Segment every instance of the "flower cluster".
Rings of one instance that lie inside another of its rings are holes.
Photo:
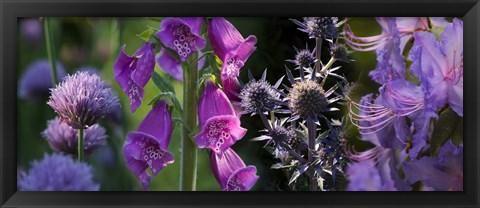
[[[383,31],[381,35],[361,38],[354,35],[347,24],[345,28],[346,39],[352,49],[361,51],[376,50],[377,56],[377,67],[369,73],[370,78],[381,85],[377,96],[370,94],[363,96],[359,103],[349,99],[349,116],[352,123],[359,129],[362,140],[373,143],[375,148],[349,156],[358,163],[348,166],[349,190],[410,190],[413,183],[421,181],[425,189],[438,190],[463,190],[463,171],[462,144],[458,148],[449,141],[437,141],[436,137],[440,136],[435,132],[445,127],[433,125],[443,119],[442,115],[449,114],[460,119],[463,117],[463,22],[457,18],[450,23],[443,19],[435,18],[377,18],[378,23],[382,26]],[[403,54],[406,43],[414,39],[408,58],[412,63],[408,71]],[[434,34],[436,27],[442,27],[441,34]],[[400,178],[400,166],[405,175],[405,179]],[[375,178],[369,183],[363,183],[368,178]],[[365,49],[359,46],[371,45]]]
[[[293,64],[299,72],[300,77],[295,77],[290,69],[286,69],[287,78],[291,85],[290,87],[285,85],[285,90],[279,88],[282,83],[283,79],[278,80],[272,87],[266,80],[266,70],[261,79],[257,81],[251,76],[250,81],[244,85],[238,96],[241,100],[238,105],[243,109],[242,113],[258,114],[262,120],[265,127],[266,134],[254,139],[256,141],[267,141],[267,146],[272,146],[272,153],[280,162],[271,167],[277,169],[285,169],[290,176],[289,185],[294,190],[302,190],[306,180],[310,190],[336,190],[340,185],[343,168],[345,163],[342,142],[342,124],[336,120],[329,118],[329,112],[338,111],[334,104],[343,98],[342,92],[338,91],[347,84],[344,77],[334,73],[339,67],[331,68],[335,61],[349,61],[348,52],[343,45],[338,44],[338,17],[304,17],[303,22],[293,19],[294,23],[300,26],[299,30],[308,34],[310,38],[314,38],[316,46],[312,52],[307,45],[305,50],[294,48],[296,53],[295,58],[287,61]],[[330,42],[330,52],[331,58],[329,62],[324,65],[321,59],[322,44],[324,40]],[[326,89],[326,80],[332,78],[341,78],[332,80],[336,83]]]

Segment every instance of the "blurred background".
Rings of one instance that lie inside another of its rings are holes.
[[[112,66],[118,55],[121,46],[126,45],[126,53],[131,55],[145,42],[136,36],[149,27],[160,29],[159,18],[82,18],[52,18],[51,22],[57,59],[63,66],[68,74],[73,74],[79,69],[87,67],[96,69],[103,79],[112,85],[121,100],[121,114],[118,119],[102,120],[100,125],[107,129],[108,144],[91,155],[86,160],[94,167],[95,181],[100,182],[102,191],[121,191],[142,190],[141,186],[133,174],[127,169],[121,152],[127,133],[136,130],[139,124],[150,109],[146,104],[159,92],[151,80],[147,85],[142,105],[133,115],[130,111],[128,96],[123,93],[113,78]],[[240,74],[240,80],[248,83],[247,70],[251,70],[255,78],[260,78],[264,70],[268,69],[268,80],[273,83],[285,74],[285,65],[292,69],[293,65],[285,60],[294,58],[295,52],[294,48],[303,49],[307,43],[310,49],[314,48],[314,39],[308,39],[308,35],[298,30],[296,25],[287,18],[258,18],[243,17],[239,18],[227,18],[244,36],[253,35],[257,37],[257,49],[246,63]],[[41,132],[47,127],[47,121],[57,116],[47,104],[48,96],[40,100],[32,101],[17,98],[17,156],[18,170],[28,170],[31,162],[42,158],[44,154],[53,152]],[[269,169],[276,162],[272,155],[263,148],[265,142],[254,142],[250,140],[260,135],[258,131],[264,128],[259,118],[245,115],[241,117],[243,127],[248,129],[246,136],[232,147],[248,165],[255,165],[260,178],[252,190],[287,190],[288,179],[282,170]],[[37,60],[47,60],[47,55],[41,18],[19,18],[18,23],[18,59],[17,80],[19,80],[29,66]],[[338,61],[334,66],[342,66],[338,73],[343,74],[351,82],[356,82],[352,95],[355,100],[368,93],[377,91],[378,85],[368,78],[368,71],[373,70],[376,64],[374,52],[353,52],[349,57],[355,61],[346,64]],[[151,182],[150,190],[159,191],[177,191],[179,186],[180,154],[180,132],[175,128],[169,149],[175,156],[176,161],[162,170]],[[208,151],[198,150],[198,172],[197,191],[219,191],[220,187],[213,176],[208,159]],[[349,22],[354,32],[360,36],[379,34],[381,30],[374,18],[351,18]],[[347,125],[346,137],[359,151],[370,146],[359,141],[357,132]],[[182,97],[181,84],[164,73],[157,65],[154,70],[173,83],[180,101]],[[322,59],[325,64],[330,57],[327,50],[328,44],[323,45]],[[345,106],[336,106],[343,110],[330,116],[340,119],[345,113]],[[295,70],[294,75],[299,72]]]

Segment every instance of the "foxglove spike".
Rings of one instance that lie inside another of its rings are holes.
[[[147,172],[147,168],[150,168],[155,177],[165,166],[174,162],[174,155],[168,151],[168,145],[169,145],[172,132],[172,125],[171,116],[164,101],[162,100],[157,103],[144,119],[140,125],[137,131],[128,133],[123,150],[123,155],[130,171],[134,173],[143,185],[144,190],[148,190],[151,178],[151,177]]]
[[[246,191],[250,190],[259,178],[256,174],[256,166],[246,166],[240,157],[231,149],[227,149],[223,155],[218,155],[212,152],[210,155],[210,159],[212,170],[223,192],[224,191]]]
[[[124,51],[126,46],[123,46],[120,52],[119,56],[115,62],[113,67],[115,79],[118,83],[124,92],[129,96],[131,107],[131,113],[135,112],[137,108],[141,105],[144,94],[144,89],[143,89],[149,80],[154,70],[155,64],[155,53],[154,49],[156,44],[145,42],[143,46],[136,51],[133,56],[128,56]]]

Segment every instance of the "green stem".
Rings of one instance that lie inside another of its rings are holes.
[[[56,70],[56,58],[55,54],[53,50],[54,50],[53,36],[52,32],[50,28],[50,21],[48,17],[45,17],[44,20],[44,30],[46,45],[48,57],[51,67],[52,86],[55,87],[58,82]]]
[[[78,150],[77,148],[78,154],[78,159],[79,161],[83,161],[84,157],[84,147],[83,142],[84,144],[84,139],[83,132],[84,134],[84,129],[80,128],[79,130],[78,128]]]
[[[320,85],[323,87],[326,81],[329,74],[328,68],[329,69],[336,61],[336,59],[332,56],[328,63],[324,66],[320,72],[320,74],[324,73],[326,70],[327,72],[325,76]]]
[[[198,70],[197,64],[191,64],[187,63],[184,68],[183,73],[184,82],[183,85],[183,121],[185,121],[185,128],[182,128],[182,157],[181,166],[180,187],[181,191],[194,191],[196,188],[197,162],[197,148],[193,141],[191,129],[195,129],[197,122],[197,111],[198,99],[196,95],[197,90]],[[196,60],[199,54],[195,53],[189,60]]]

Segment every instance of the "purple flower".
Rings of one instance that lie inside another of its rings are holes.
[[[78,130],[73,128],[66,124],[61,122],[60,118],[56,117],[56,118],[48,121],[48,125],[46,129],[41,133],[47,140],[51,148],[56,151],[74,155],[77,155],[78,149],[77,147],[78,143]],[[94,124],[85,130],[84,139],[84,151],[87,155],[93,152],[97,148],[106,144],[106,138],[107,138],[105,129],[98,125],[99,124]]]
[[[387,42],[391,41],[394,33],[398,33],[400,40],[399,47],[401,52],[405,47],[406,43],[411,39],[414,32],[417,31],[428,31],[431,29],[428,25],[428,20],[430,20],[433,27],[442,27],[446,25],[447,21],[443,18],[437,18],[413,17],[399,17],[395,18],[389,17],[379,17],[375,19],[380,25],[382,29],[382,33],[378,35],[366,37],[360,37],[355,35],[348,24],[346,24],[344,29],[345,39],[348,45],[350,45],[352,49],[359,51],[371,51],[383,48]],[[396,29],[392,30],[393,28],[389,27],[389,23],[392,19],[396,19]]]
[[[250,35],[245,40],[238,30],[228,21],[225,18],[217,17],[210,20],[208,28],[208,35],[212,48],[217,56],[221,59],[223,63],[221,71],[221,79],[228,97],[234,101],[238,101],[238,99],[233,92],[239,93],[240,87],[237,78],[239,75],[240,70],[249,57],[256,49],[255,45],[257,41],[256,36]]]
[[[113,67],[115,79],[118,83],[124,92],[128,95],[130,100],[132,114],[141,105],[144,94],[144,87],[150,79],[155,67],[155,44],[149,42],[145,42],[143,46],[136,51],[133,56],[129,56],[124,52],[125,46],[123,46],[117,59]]]
[[[156,62],[161,68],[163,70],[174,78],[180,81],[183,81],[183,72],[182,63],[179,62],[176,58],[172,56],[171,56],[163,47],[160,52],[160,55],[156,58]],[[205,61],[205,56],[198,61],[198,70],[200,70],[203,68]],[[203,56],[201,52],[199,52],[199,56]]]
[[[38,60],[27,67],[26,72],[22,76],[19,82],[19,86],[18,87],[19,91],[18,96],[23,99],[35,102],[39,102],[48,97],[49,93],[49,88],[52,88],[51,68],[50,64],[48,60]],[[57,78],[60,80],[64,78],[67,74],[61,63],[57,62],[56,65]]]
[[[157,103],[140,124],[137,131],[131,132],[127,135],[123,150],[123,154],[129,170],[133,172],[143,185],[144,190],[148,190],[151,178],[151,177],[147,172],[147,168],[150,168],[155,177],[167,164],[173,163],[174,159],[173,154],[168,151],[168,146],[170,142],[172,131],[172,125],[171,116],[164,101],[162,100]]]
[[[246,166],[242,160],[233,150],[229,148],[225,151],[223,155],[219,155],[212,152],[210,154],[210,159],[212,170],[223,192],[224,191],[246,191],[250,190],[259,178],[256,174],[256,166]]]
[[[463,144],[456,148],[450,140],[440,149],[438,157],[423,157],[418,160],[414,160],[404,163],[403,170],[408,181],[412,184],[420,180],[425,185],[432,188],[437,191],[463,191]]]
[[[29,42],[33,43],[36,43],[43,39],[43,30],[41,21],[37,18],[26,18],[21,20],[20,29],[22,37],[23,35]]]
[[[410,53],[410,59],[413,61],[411,69],[412,73],[418,77],[427,93],[426,97],[429,107],[436,110],[448,103],[453,110],[460,116],[463,116],[463,21],[456,19],[452,23],[448,24],[441,35],[440,42],[437,41],[434,34],[426,32],[416,32],[414,35],[415,40],[414,45]]]
[[[237,141],[241,139],[245,135],[247,130],[240,126],[240,120],[235,113],[231,103],[223,91],[216,87],[212,81],[208,80],[204,91],[199,101],[198,116],[200,122],[200,126],[202,130],[194,139],[199,148],[211,148],[216,154],[221,154]]]
[[[349,182],[346,190],[350,191],[406,191],[411,190],[411,187],[401,178],[397,168],[399,161],[395,157],[395,151],[391,149],[386,149],[378,146],[372,149],[359,153],[355,155],[351,154],[349,156],[350,159],[356,162],[347,167],[347,174]]]
[[[42,160],[38,161],[34,161],[31,165],[31,169],[27,172],[22,172],[20,181],[18,183],[18,187],[20,191],[99,191],[99,185],[93,181],[92,167],[85,163],[74,160],[68,155],[55,154],[49,155],[45,154]]]
[[[114,91],[102,81],[98,75],[90,74],[87,72],[78,72],[73,75],[68,76],[55,88],[51,89],[51,93],[50,100],[46,103],[49,105],[58,113],[62,121],[67,123],[73,128],[78,129],[82,128],[85,129],[96,123],[108,113],[117,105],[119,105],[118,99],[113,92]]]

